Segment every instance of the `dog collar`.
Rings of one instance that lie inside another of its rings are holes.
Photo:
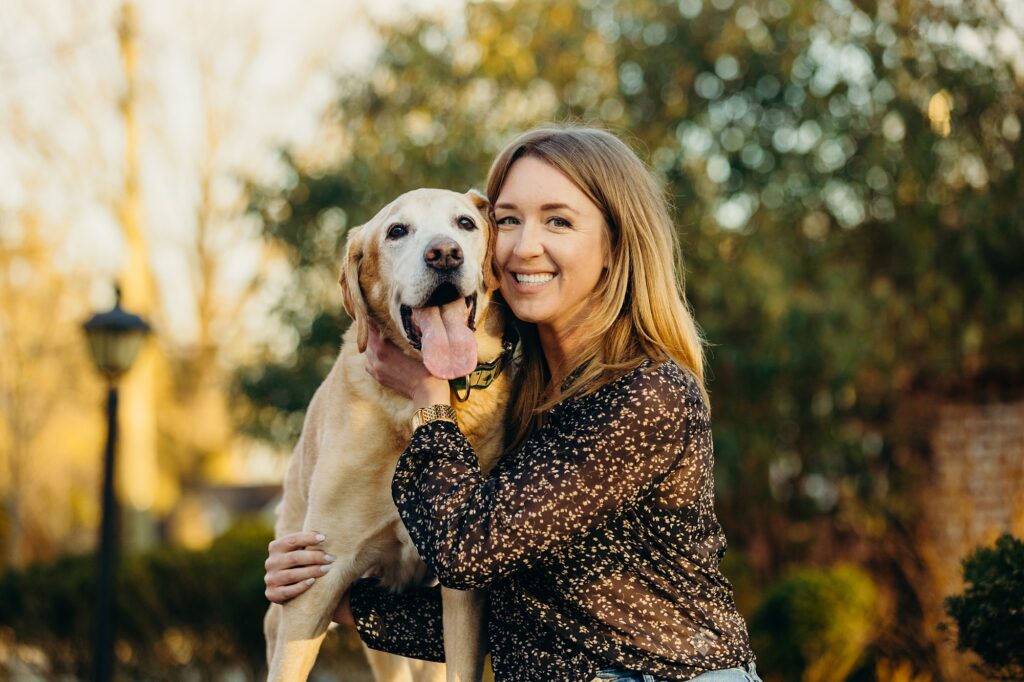
[[[467,376],[449,380],[449,384],[458,402],[465,402],[469,397],[472,389],[486,389],[502,372],[509,363],[516,343],[514,339],[506,337],[502,342],[502,353],[494,360],[488,363],[481,363]]]

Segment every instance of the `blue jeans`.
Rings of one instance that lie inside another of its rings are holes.
[[[755,664],[750,662],[747,666],[720,670],[710,671],[699,675],[691,680],[691,682],[762,682],[757,674]],[[590,682],[665,682],[648,673],[627,671],[616,668],[608,668],[598,671],[597,676]]]

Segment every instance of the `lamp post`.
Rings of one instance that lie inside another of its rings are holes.
[[[108,682],[113,676],[114,643],[113,605],[114,601],[114,577],[117,558],[119,508],[114,487],[115,473],[115,453],[117,434],[118,380],[130,367],[150,326],[141,318],[120,308],[121,290],[117,286],[115,305],[111,310],[93,315],[83,326],[96,367],[107,380],[107,438],[104,457],[99,565],[96,596],[96,618],[93,659],[93,681]]]

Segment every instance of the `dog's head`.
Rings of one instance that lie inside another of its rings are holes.
[[[469,374],[477,364],[477,349],[474,334],[478,304],[499,285],[492,252],[497,231],[488,199],[473,190],[464,194],[438,189],[420,189],[403,194],[382,209],[372,220],[349,231],[340,281],[346,311],[357,326],[357,339],[360,352],[366,349],[369,321],[373,321],[388,339],[421,352],[426,366],[436,377],[450,379]]]

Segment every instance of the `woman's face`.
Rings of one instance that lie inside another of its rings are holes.
[[[538,324],[539,331],[551,331],[561,338],[585,319],[587,302],[600,279],[608,260],[607,227],[601,209],[561,172],[539,158],[527,156],[513,162],[495,203],[495,215],[498,226],[496,257],[501,273],[501,292],[515,315],[522,321]]]

